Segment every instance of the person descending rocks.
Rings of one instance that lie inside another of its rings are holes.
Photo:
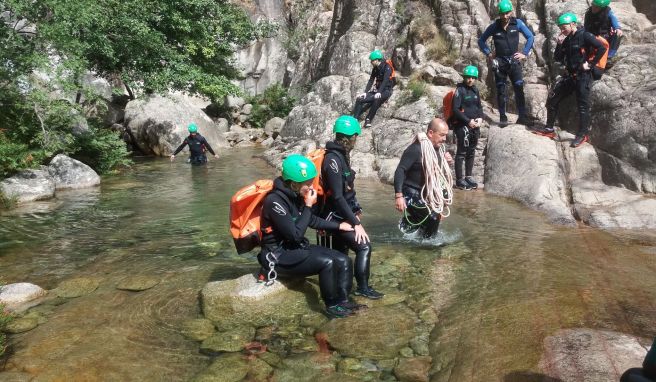
[[[556,136],[554,127],[560,102],[567,96],[575,92],[577,103],[579,119],[579,128],[575,138],[570,144],[571,147],[577,147],[588,141],[590,124],[590,92],[593,81],[593,70],[606,52],[605,46],[590,33],[581,28],[577,28],[577,16],[571,13],[564,13],[557,20],[561,33],[557,38],[557,44],[554,54],[554,60],[562,63],[565,67],[566,73],[558,78],[551,90],[546,103],[547,111],[547,117],[546,126],[542,129],[534,132],[551,138]],[[589,52],[596,50],[596,54],[590,58]]]
[[[608,59],[610,60],[605,67],[610,68],[619,47],[623,32],[617,18],[609,5],[612,0],[593,0],[592,4],[585,14],[584,19],[584,29],[596,36],[600,36],[607,40],[609,46]]]
[[[463,190],[477,189],[478,185],[472,177],[473,168],[476,148],[480,134],[480,127],[483,126],[483,111],[479,92],[475,85],[476,80],[479,74],[477,67],[470,65],[465,68],[463,72],[463,82],[457,85],[453,98],[452,109],[454,123],[453,127],[457,142],[457,149],[455,161],[456,187]],[[463,163],[465,168],[463,175]]]
[[[352,116],[342,115],[335,121],[333,131],[335,139],[326,143],[326,150],[321,169],[321,177],[323,184],[323,189],[326,196],[320,216],[330,221],[345,222],[354,227],[354,231],[338,231],[331,235],[332,248],[348,255],[349,248],[355,252],[355,258],[354,271],[357,284],[354,294],[372,299],[382,299],[383,294],[375,290],[369,285],[370,271],[370,259],[372,252],[371,242],[361,222],[362,209],[357,200],[354,181],[356,173],[350,166],[350,151],[354,148],[357,138],[361,133],[359,122]]]
[[[400,221],[399,227],[403,233],[410,233],[418,231],[422,238],[433,238],[437,234],[441,218],[449,215],[449,206],[452,202],[452,195],[453,181],[449,164],[453,162],[451,155],[446,151],[444,144],[448,135],[449,127],[443,119],[435,118],[429,124],[426,131],[418,133],[413,142],[404,151],[394,174],[395,208],[404,214]]]
[[[654,341],[644,360],[643,361],[642,368],[632,368],[625,371],[621,377],[620,382],[656,382],[656,338],[654,338]]]
[[[312,161],[302,155],[294,154],[283,160],[282,167],[282,176],[275,179],[272,191],[268,193],[263,202],[260,226],[262,234],[261,245],[258,261],[262,267],[260,274],[271,274],[272,268],[279,275],[303,277],[318,274],[319,278],[320,294],[326,306],[325,311],[326,315],[332,318],[342,318],[350,315],[361,306],[347,301],[352,285],[352,266],[350,258],[342,253],[325,247],[310,244],[304,236],[308,227],[320,230],[336,230],[353,232],[353,226],[346,222],[327,221],[316,216],[312,211],[312,206],[317,202],[317,192],[311,187],[313,179],[317,176],[317,170]]]
[[[516,104],[519,116],[516,123],[530,126],[531,122],[528,117],[524,92],[524,83],[521,63],[529,54],[533,46],[534,36],[522,20],[513,17],[513,6],[510,0],[501,0],[498,6],[499,18],[488,27],[481,36],[478,41],[479,48],[487,57],[493,69],[497,91],[497,99],[500,118],[499,127],[506,127],[508,123],[506,112],[507,93],[506,89],[509,76],[514,90]],[[520,32],[527,41],[520,53],[519,49],[519,36]],[[495,51],[491,51],[486,42],[491,36],[493,39]]]
[[[379,108],[385,101],[391,97],[395,83],[395,72],[390,60],[385,61],[383,54],[380,50],[375,50],[370,54],[369,58],[373,67],[371,73],[370,78],[366,86],[365,91],[357,96],[353,112],[353,116],[359,120],[366,107],[370,107],[364,123],[365,128],[370,128],[374,118]]]
[[[207,163],[206,151],[209,151],[216,159],[218,156],[204,137],[198,133],[198,126],[194,123],[190,123],[188,126],[189,136],[185,138],[181,145],[178,147],[170,157],[170,161],[174,161],[175,157],[184,147],[188,145],[190,151],[189,162],[193,165],[201,165]]]

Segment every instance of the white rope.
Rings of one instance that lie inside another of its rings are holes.
[[[439,149],[436,151],[432,143],[424,132],[419,132],[416,139],[420,142],[425,181],[421,194],[422,200],[430,211],[440,214],[444,217],[450,216],[450,210],[448,206],[452,204],[453,198],[453,176],[445,156],[446,150],[444,145],[440,145]]]

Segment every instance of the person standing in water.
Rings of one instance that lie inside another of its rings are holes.
[[[449,164],[453,162],[451,155],[446,151],[444,146],[449,130],[447,123],[439,118],[435,118],[429,124],[425,133],[419,133],[413,142],[403,153],[394,175],[395,203],[395,208],[404,214],[400,222],[399,227],[405,234],[419,230],[422,238],[431,238],[437,234],[441,218],[449,215],[449,206],[452,202],[452,195],[453,181]]]
[[[204,137],[198,133],[198,126],[194,123],[190,123],[188,126],[189,136],[185,138],[181,145],[177,148],[171,156],[169,160],[174,161],[176,156],[185,146],[189,146],[190,153],[189,162],[193,165],[201,165],[207,163],[206,151],[209,151],[216,159],[218,156]]]

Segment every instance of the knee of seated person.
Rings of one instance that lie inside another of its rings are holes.
[[[513,83],[513,86],[517,88],[525,86],[524,85],[524,81],[522,80],[518,80]]]

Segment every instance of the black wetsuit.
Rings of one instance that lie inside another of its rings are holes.
[[[470,128],[469,124],[473,119],[480,118],[484,116],[479,93],[475,86],[469,87],[463,83],[459,83],[456,88],[453,99],[454,130],[457,140],[457,149],[455,161],[455,171],[457,180],[463,179],[466,176],[471,176],[472,174],[477,143],[480,136],[480,128]],[[465,166],[465,173],[463,177],[463,162]]]
[[[559,104],[564,98],[575,91],[579,117],[579,128],[576,136],[581,137],[589,134],[590,118],[590,92],[593,81],[593,70],[606,51],[605,47],[591,33],[579,28],[575,33],[571,33],[562,43],[556,46],[553,58],[566,66],[567,74],[556,82],[551,90],[547,100],[547,120],[546,127],[552,129],[555,123]],[[595,56],[589,63],[591,70],[584,70],[583,65],[587,60],[588,52],[594,48],[598,50]]]
[[[286,186],[281,177],[274,179],[274,190],[268,194],[264,200],[261,219],[261,229],[263,233],[261,244],[262,248],[258,258],[265,275],[269,270],[267,255],[276,259],[274,269],[279,275],[298,276],[307,276],[318,274],[321,295],[327,307],[347,301],[352,284],[352,266],[349,257],[335,250],[315,245],[310,245],[304,235],[308,227],[323,230],[338,230],[340,225],[336,222],[330,222],[320,218],[312,213],[311,208],[307,208],[304,204],[303,198]]]
[[[621,377],[620,382],[656,382],[656,337],[644,360],[642,368],[632,368],[625,371]]]
[[[370,78],[365,89],[366,96],[362,99],[356,99],[356,101],[353,112],[353,116],[358,120],[368,105],[369,107],[369,111],[366,118],[371,122],[374,118],[379,108],[392,94],[394,84],[390,77],[392,74],[392,69],[388,63],[383,60],[378,66],[373,68],[371,74]],[[377,92],[381,94],[380,98],[376,99],[375,95]]]
[[[174,151],[173,155],[177,155],[186,145],[189,145],[190,155],[189,159],[190,163],[195,165],[207,163],[207,158],[205,152],[208,151],[213,155],[215,155],[215,153],[208,142],[204,137],[197,133],[194,135],[190,135],[184,139],[181,145]]]
[[[354,226],[359,225],[361,221],[355,216],[362,210],[357,200],[354,185],[355,171],[351,169],[347,153],[344,147],[334,142],[326,142],[326,153],[322,165],[321,172],[324,190],[327,196],[320,215],[331,221],[343,222],[345,221]],[[354,231],[340,231],[332,233],[332,248],[348,255],[349,248],[355,252],[354,274],[360,290],[369,289],[370,265],[370,259],[372,251],[372,247],[370,242],[359,244],[356,239]]]
[[[428,238],[432,237],[438,232],[441,215],[433,212],[428,214],[429,211],[422,200],[421,194],[421,190],[425,183],[425,178],[423,169],[421,147],[419,142],[415,142],[406,148],[395,171],[394,178],[394,185],[395,193],[402,193],[406,203],[406,210],[400,224],[402,231],[408,233],[420,229],[423,237]]]

